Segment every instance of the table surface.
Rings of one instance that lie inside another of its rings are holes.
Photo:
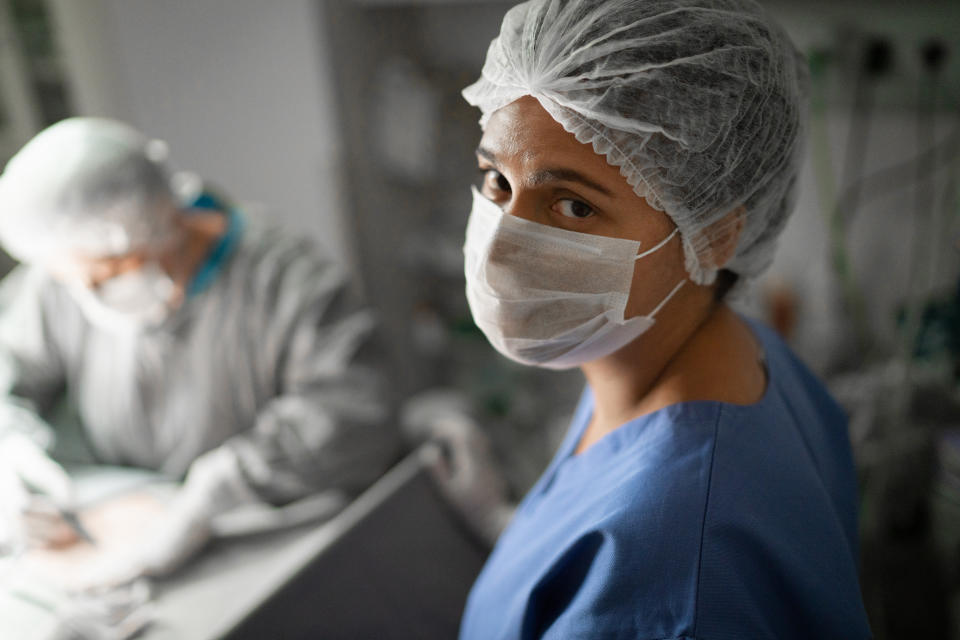
[[[168,640],[222,638],[254,612],[308,564],[350,531],[424,471],[423,456],[414,452],[390,471],[366,492],[334,518],[323,524],[303,525],[290,529],[216,541],[190,565],[169,578],[152,582],[156,621],[139,637],[148,640]],[[57,621],[45,602],[25,602],[23,597],[13,597],[4,585],[0,583],[0,637],[15,637],[24,640],[46,640],[53,633]]]

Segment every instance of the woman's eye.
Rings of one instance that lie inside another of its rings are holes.
[[[576,200],[568,199],[561,199],[554,205],[555,209],[565,217],[576,218],[587,218],[594,214],[593,209],[584,203]]]
[[[504,192],[509,193],[511,190],[511,186],[505,177],[499,172],[493,169],[480,169],[483,173],[483,187],[493,193]]]

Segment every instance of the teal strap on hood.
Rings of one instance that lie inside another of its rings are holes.
[[[231,208],[226,213],[228,220],[227,229],[210,251],[208,255],[191,280],[186,289],[186,295],[188,299],[204,291],[216,278],[242,237],[245,224],[242,214],[235,208]],[[215,197],[205,193],[198,196],[197,203],[191,208],[202,208],[217,209]]]

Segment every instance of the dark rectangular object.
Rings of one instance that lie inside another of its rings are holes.
[[[362,639],[371,637],[380,640],[416,638],[422,640],[455,638],[468,591],[482,566],[487,552],[439,494],[418,452],[408,457],[355,503],[343,515],[356,521],[224,636],[230,640]]]

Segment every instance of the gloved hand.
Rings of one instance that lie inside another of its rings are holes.
[[[26,544],[45,547],[65,546],[77,541],[78,536],[74,529],[61,517],[61,510],[72,508],[74,500],[74,488],[69,476],[63,468],[49,457],[37,444],[23,434],[13,433],[0,438],[0,531],[0,538],[6,537],[8,543],[15,546]]]
[[[164,517],[156,531],[151,533],[146,544],[138,550],[138,562],[141,575],[152,576],[165,576],[175,571],[204,547],[213,535],[210,524],[211,516],[196,495],[182,489],[172,502],[169,512]]]
[[[190,468],[183,486],[171,505],[169,515],[143,553],[142,560],[145,575],[159,576],[168,574],[177,569],[204,546],[212,536],[212,520],[217,516],[233,509],[239,505],[259,502],[258,498],[243,481],[235,455],[224,446],[210,451],[195,460]]]
[[[507,483],[495,460],[490,440],[469,414],[466,402],[455,393],[441,391],[422,394],[408,403],[404,409],[401,420],[406,433],[434,443],[435,447],[427,453],[431,474],[444,495],[462,514],[475,532],[492,546],[512,516],[515,506],[510,499]]]
[[[234,457],[227,450],[215,449],[196,460],[191,467],[183,486],[174,497],[156,529],[145,536],[143,542],[134,547],[105,558],[91,568],[79,582],[82,589],[107,588],[123,585],[143,576],[159,577],[171,574],[202,549],[209,541],[214,533],[211,524],[214,517],[246,502],[256,501],[256,496],[240,482]]]

